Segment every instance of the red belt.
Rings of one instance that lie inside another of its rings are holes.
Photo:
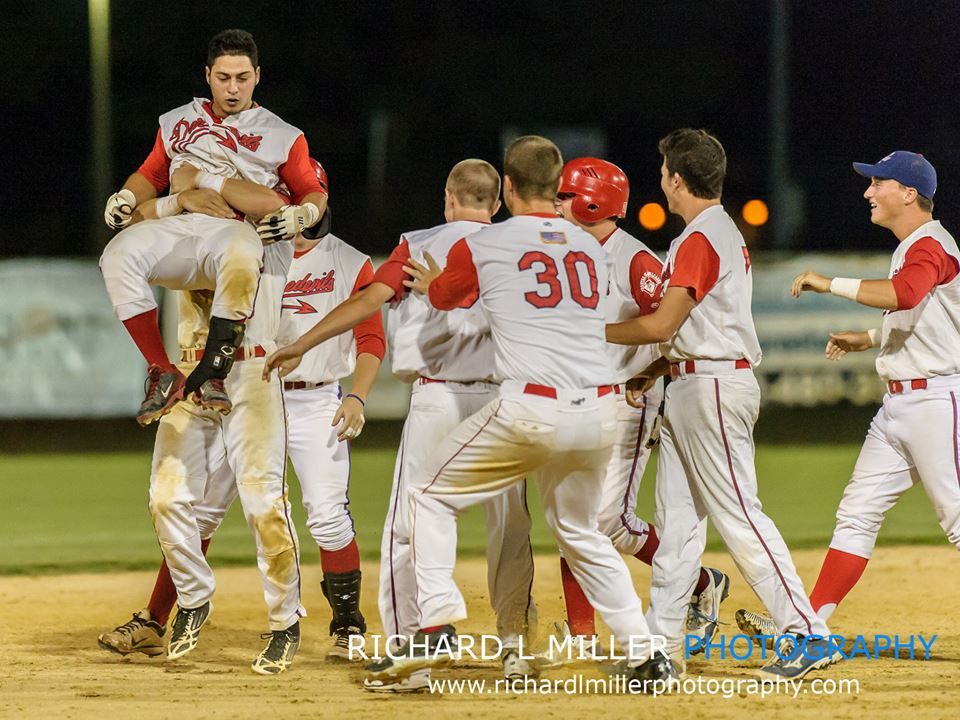
[[[284,390],[292,390],[311,389],[321,387],[329,383],[321,382],[319,383],[303,381],[285,381],[283,385]]]
[[[888,389],[891,394],[900,394],[904,392],[905,387],[904,383],[909,383],[910,389],[913,390],[927,389],[928,384],[926,379],[914,379],[907,381],[890,381],[887,383]]]
[[[683,374],[693,374],[697,372],[696,367],[696,361],[690,360],[670,364],[671,378],[676,378],[680,376],[682,368]],[[734,362],[734,368],[738,370],[743,369],[750,369],[751,365],[749,361],[745,359],[739,359]],[[721,361],[710,361],[713,362],[723,362]]]
[[[419,385],[424,385],[432,383],[442,383],[444,384],[448,382],[445,380],[434,379],[426,377],[419,377]]]
[[[236,349],[234,356],[234,361],[241,361],[254,358],[261,358],[266,357],[267,352],[263,347],[258,345],[252,348],[249,355],[244,347],[240,347]],[[202,359],[205,350],[199,348],[181,349],[181,362],[196,362]]]
[[[524,394],[529,394],[553,399],[557,399],[558,395],[557,389],[552,387],[531,383],[527,383],[523,389]],[[597,397],[602,397],[613,392],[619,393],[619,386],[604,385],[596,387]]]

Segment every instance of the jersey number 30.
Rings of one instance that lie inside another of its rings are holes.
[[[535,270],[538,284],[547,287],[525,293],[524,297],[527,302],[538,308],[552,308],[557,306],[563,297],[563,290],[558,275],[558,268],[554,259],[549,255],[541,251],[531,251],[524,254],[517,263],[520,271]],[[592,258],[584,252],[570,251],[563,257],[563,264],[568,280],[572,300],[582,307],[592,309],[597,307],[599,299],[597,274]],[[589,292],[584,294],[577,266],[581,265],[586,269],[590,283]],[[538,264],[543,270],[537,269]]]

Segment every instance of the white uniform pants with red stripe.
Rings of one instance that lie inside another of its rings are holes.
[[[830,547],[865,558],[871,556],[884,516],[913,485],[920,482],[934,507],[939,522],[951,543],[960,548],[960,429],[960,376],[931,378],[926,389],[912,390],[907,382],[903,394],[886,395],[882,407],[872,421],[851,478],[845,490],[837,512],[837,523]]]
[[[421,626],[417,602],[417,583],[411,555],[410,530],[410,493],[422,490],[430,478],[428,462],[446,436],[462,422],[497,397],[498,386],[487,383],[430,382],[423,385],[418,381],[413,384],[409,412],[405,422],[396,464],[390,501],[382,538],[379,593],[379,608],[383,627],[388,635],[410,636]],[[518,647],[520,637],[536,626],[536,609],[531,596],[534,568],[530,538],[531,520],[526,506],[525,483],[519,483],[483,504],[487,528],[488,586],[492,605],[497,617],[497,632],[505,648]]]
[[[286,451],[285,425],[279,382],[274,378],[268,383],[261,381],[263,359],[238,361],[225,384],[233,403],[233,411],[224,417],[188,402],[179,402],[160,422],[156,437],[150,488],[150,509],[158,539],[178,593],[179,606],[191,609],[211,600],[215,587],[214,575],[201,550],[201,537],[208,537],[220,519],[210,515],[212,506],[228,507],[233,495],[231,489],[211,485],[231,480],[223,465],[230,467],[248,524],[255,536],[258,562],[271,630],[284,630],[305,613],[300,603],[299,547],[290,514],[285,477]],[[194,365],[179,365],[182,372],[189,373]]]
[[[771,614],[780,632],[825,635],[829,632],[824,622],[814,613],[786,545],[774,523],[763,512],[758,496],[754,457],[753,428],[759,411],[760,391],[751,370],[731,370],[727,373],[686,375],[672,382],[667,389],[657,476],[655,525],[663,530],[653,564],[649,620],[652,632],[666,636],[668,653],[682,649],[687,608],[697,580],[706,539],[706,520],[710,518],[744,577]]]
[[[212,316],[233,320],[240,320],[251,316],[263,259],[263,246],[253,226],[245,222],[213,217],[196,213],[186,213],[178,216],[140,222],[120,232],[108,243],[100,259],[100,267],[111,302],[121,322],[156,308],[157,304],[150,286],[159,286],[174,290],[214,290]]]
[[[610,455],[615,423],[615,401],[612,393],[598,399],[596,389],[558,391],[556,399],[523,393],[523,383],[505,382],[500,397],[460,424],[441,444],[431,459],[432,472],[424,490],[413,494],[413,544],[421,628],[456,622],[466,617],[465,601],[453,578],[456,555],[456,518],[471,506],[489,500],[532,474],[539,490],[546,517],[575,576],[590,601],[632,659],[639,660],[650,655],[649,631],[627,567],[607,537],[599,532],[597,520],[601,484]]]
[[[624,555],[634,555],[642,549],[649,536],[650,524],[636,515],[637,494],[651,451],[646,445],[659,410],[662,394],[661,385],[659,384],[644,396],[645,404],[643,408],[635,408],[628,405],[624,395],[617,395],[617,425],[613,448],[602,489],[599,516],[599,529],[610,538],[615,548]]]

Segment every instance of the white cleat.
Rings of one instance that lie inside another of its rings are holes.
[[[364,689],[371,692],[384,693],[407,693],[430,692],[431,671],[429,667],[416,671],[404,678],[391,680],[385,679],[365,679],[363,685]]]

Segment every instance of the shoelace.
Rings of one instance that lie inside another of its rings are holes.
[[[262,655],[270,661],[279,661],[283,658],[286,644],[295,640],[294,634],[285,630],[281,631],[274,631],[261,634],[261,639],[270,639],[270,643]]]
[[[115,631],[134,631],[145,626],[148,621],[143,618],[137,613],[135,613],[130,621],[118,627]]]
[[[148,374],[144,386],[144,391],[145,395],[150,393],[159,382],[164,370],[157,365],[152,365],[148,370]]]
[[[177,613],[173,626],[171,635],[175,638],[185,633],[186,627],[190,624],[195,613],[196,613],[196,609],[191,610],[182,610]]]

